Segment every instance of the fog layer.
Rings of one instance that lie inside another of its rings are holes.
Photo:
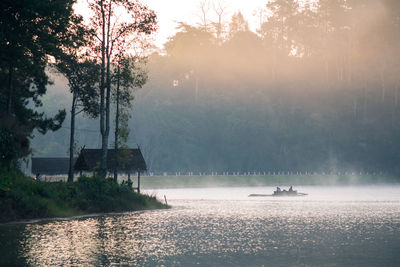
[[[181,23],[178,33],[166,43],[164,53],[151,55],[147,66],[150,79],[146,86],[137,93],[134,105],[129,146],[140,145],[150,168],[160,171],[328,171],[399,172],[400,148],[399,80],[400,2],[395,0],[327,0],[300,5],[288,0],[277,0],[266,4],[267,14],[261,21],[258,32],[250,32],[246,20],[239,12],[219,23],[196,26]],[[68,133],[65,129],[44,138],[39,136],[34,141],[34,146],[46,148],[35,153],[44,156],[65,155],[66,149],[59,150],[60,144]],[[89,131],[83,131],[77,136],[80,145],[97,148],[99,136]],[[80,128],[97,130],[98,123],[84,119],[80,124]]]

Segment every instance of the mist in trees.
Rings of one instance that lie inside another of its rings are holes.
[[[399,147],[398,86],[399,7],[396,1],[326,1],[302,3],[278,0],[265,5],[266,14],[257,32],[250,32],[245,18],[237,11],[226,24],[227,31],[223,43],[217,42],[217,32],[200,26],[182,25],[180,31],[167,42],[165,56],[154,55],[150,61],[150,80],[137,104],[135,124],[143,142],[149,142],[149,160],[155,169],[207,171],[260,171],[264,170],[315,171],[398,171]],[[178,86],[173,87],[173,80],[178,80]]]
[[[200,10],[200,23],[194,26],[181,21],[177,33],[169,39],[162,54],[152,54],[148,61],[149,81],[136,95],[129,127],[132,131],[127,143],[130,147],[139,143],[149,167],[154,171],[344,171],[383,172],[398,173],[400,160],[399,83],[400,3],[393,0],[337,0],[303,1],[277,0],[267,2],[263,10],[256,11],[262,15],[257,31],[250,31],[246,18],[239,11],[228,17],[222,6],[215,5]],[[96,147],[99,138],[94,138],[91,144],[83,143]],[[92,122],[85,121],[84,125],[90,126]],[[208,19],[212,15],[216,20]]]

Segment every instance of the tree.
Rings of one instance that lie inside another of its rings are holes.
[[[75,145],[75,118],[79,113],[83,112],[92,118],[98,117],[98,91],[97,89],[99,73],[99,67],[95,60],[91,59],[85,50],[88,50],[85,48],[92,44],[92,32],[85,27],[79,20],[77,24],[71,24],[69,37],[74,46],[66,47],[62,50],[63,53],[56,61],[54,65],[57,71],[64,75],[68,82],[69,89],[72,94],[72,99],[70,115],[71,116],[70,123],[69,161],[68,182],[73,182],[74,176],[73,162]]]
[[[110,129],[110,117],[112,65],[121,54],[115,52],[123,51],[129,54],[129,49],[132,44],[131,41],[139,34],[150,35],[156,28],[156,16],[154,12],[150,10],[145,6],[136,1],[116,0],[88,0],[89,6],[94,14],[91,20],[91,26],[95,33],[95,37],[98,41],[94,49],[101,64],[100,87],[100,130],[102,137],[102,159],[100,171],[100,177],[105,178],[107,170],[107,158],[108,140]]]
[[[236,34],[240,32],[250,31],[249,30],[249,28],[248,23],[240,11],[236,12],[238,13],[233,14],[231,21],[231,22],[229,25],[229,38],[231,38]]]
[[[199,25],[201,26],[204,31],[208,31],[209,25],[209,20],[207,17],[208,13],[210,9],[210,4],[209,0],[201,0],[199,4],[199,9],[200,13],[199,15],[200,21]]]
[[[217,21],[212,23],[212,24],[214,27],[217,41],[219,45],[221,45],[223,40],[225,31],[223,17],[226,12],[226,7],[224,3],[220,1],[219,0],[218,4],[213,3],[213,8],[214,12],[217,17]]]
[[[192,26],[181,22],[178,28],[182,30],[172,37],[171,37],[165,45],[165,49],[171,57],[171,61],[177,64],[177,70],[176,75],[188,79],[193,78],[194,82],[194,100],[197,101],[199,90],[199,85],[201,73],[207,68],[206,63],[208,58],[215,58],[213,54],[210,53],[215,46],[215,38],[211,32],[206,31],[201,27]]]
[[[57,63],[56,66],[57,70],[67,78],[69,87],[72,94],[71,112],[70,131],[69,158],[69,163],[68,182],[73,182],[74,176],[73,163],[75,139],[75,117],[82,112],[93,118],[98,117],[98,80],[100,72],[100,69],[97,63],[93,60],[87,59],[82,59],[85,61],[80,61],[80,59],[72,55],[66,55],[63,60]]]
[[[298,2],[294,0],[275,0],[267,3],[267,8],[272,14],[268,19],[262,26],[261,29],[264,33],[264,35],[269,35],[275,42],[276,47],[285,55],[287,55],[291,52],[295,29],[297,25],[297,14],[299,9]]]
[[[128,122],[131,116],[128,111],[132,106],[132,104],[134,89],[143,87],[147,80],[147,74],[141,66],[141,64],[145,63],[144,58],[136,57],[128,57],[120,60],[117,64],[117,70],[113,82],[115,86],[114,98],[116,105],[115,132],[115,136],[114,145],[116,161],[114,172],[114,181],[117,182],[118,178],[118,170],[120,163],[123,163],[124,150],[120,153],[119,147],[126,143],[129,135],[129,131]]]
[[[29,139],[34,129],[43,134],[50,130],[54,131],[60,128],[66,114],[65,110],[61,110],[52,118],[46,117],[44,113],[36,110],[42,103],[40,97],[46,93],[46,86],[51,83],[46,73],[46,67],[50,57],[57,58],[62,54],[62,49],[73,45],[69,37],[71,24],[79,23],[81,18],[73,14],[73,8],[74,0],[62,0],[58,1],[44,0],[33,1],[25,0],[5,0],[0,3],[0,108],[0,143],[5,147],[1,149],[0,161],[2,165],[10,166],[13,162],[16,163],[17,159],[27,155],[30,151]]]

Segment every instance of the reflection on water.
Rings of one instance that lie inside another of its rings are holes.
[[[100,266],[118,265],[129,266],[191,266],[195,265],[208,266],[277,266],[281,265],[298,266],[400,266],[400,187],[363,187],[363,189],[330,187],[302,187],[299,191],[308,192],[309,196],[297,198],[247,197],[250,193],[269,193],[273,188],[226,188],[151,190],[147,193],[156,193],[160,198],[166,195],[173,209],[120,214],[76,219],[0,226],[0,236],[3,244],[0,244],[0,252],[4,255],[16,255],[0,259],[0,265],[24,263],[33,266],[48,266],[52,265],[83,266],[93,265]]]

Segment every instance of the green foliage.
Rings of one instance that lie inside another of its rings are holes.
[[[1,168],[0,173],[1,178],[0,183],[0,221],[8,221],[22,219],[27,219],[45,217],[54,217],[78,215],[90,213],[107,212],[117,212],[159,208],[167,208],[153,197],[143,195],[133,192],[132,187],[125,183],[119,185],[115,183],[110,179],[100,179],[97,177],[80,177],[76,183],[61,183],[63,182],[52,183],[38,182],[27,177],[15,169],[8,170]]]
[[[52,118],[46,117],[44,113],[34,109],[42,106],[41,98],[46,92],[46,86],[51,83],[46,73],[46,69],[49,57],[58,58],[65,48],[76,45],[79,39],[71,37],[70,33],[79,29],[72,26],[81,23],[81,18],[74,15],[72,6],[76,0],[63,0],[59,1],[43,0],[34,1],[24,0],[9,1],[5,0],[0,3],[0,86],[0,112],[2,135],[2,141],[8,142],[10,151],[7,156],[2,155],[0,161],[2,165],[10,165],[20,157],[25,156],[29,151],[29,138],[34,129],[43,134],[50,130],[54,131],[60,128],[66,115],[65,110],[61,110]],[[2,121],[13,121],[7,124]],[[15,147],[16,151],[12,151],[11,147]]]
[[[117,88],[119,88],[119,102],[121,106],[126,107],[131,107],[131,101],[134,99],[133,94],[138,88],[142,88],[148,79],[147,71],[145,68],[147,61],[147,57],[141,56],[126,56],[128,57],[121,58],[118,63],[120,69],[118,72],[118,66],[116,66],[112,76],[113,94],[113,101],[116,102],[117,92]]]
[[[90,26],[97,42],[91,47],[92,53],[96,54],[101,64],[101,70],[99,86],[100,92],[100,103],[99,107],[100,121],[100,132],[102,136],[102,143],[101,147],[103,152],[100,171],[99,170],[100,177],[105,178],[107,167],[106,151],[108,146],[108,141],[110,129],[110,119],[111,91],[113,71],[112,66],[120,63],[120,59],[127,57],[131,50],[136,48],[140,50],[141,40],[156,30],[157,26],[156,16],[154,12],[138,1],[112,0],[107,1],[91,0],[88,1],[89,7],[93,13]]]
[[[88,59],[71,54],[67,55],[64,55],[60,61],[55,66],[58,71],[67,78],[70,92],[74,94],[73,100],[76,102],[72,103],[76,115],[77,114],[83,111],[86,115],[92,118],[97,118],[99,111],[98,103],[99,99],[99,94],[98,87],[100,71],[100,66],[93,60]]]
[[[120,148],[129,148],[126,144],[129,136],[130,130],[128,123],[131,116],[132,101],[134,100],[134,93],[137,88],[141,88],[147,81],[147,73],[144,69],[144,65],[146,61],[144,57],[131,57],[121,58],[117,66],[117,70],[112,80],[114,87],[113,97],[116,104],[115,130],[114,141],[114,146],[117,151],[117,159],[116,170],[114,170],[114,180],[117,181],[117,172],[118,168],[124,168],[129,158],[126,150]]]
[[[24,130],[23,132],[18,125],[11,122],[11,124],[7,123],[7,121],[12,121],[10,117],[7,119],[3,117],[0,117],[0,167],[5,166],[9,166],[12,164],[16,164],[16,159],[29,153],[29,141],[24,134]]]

